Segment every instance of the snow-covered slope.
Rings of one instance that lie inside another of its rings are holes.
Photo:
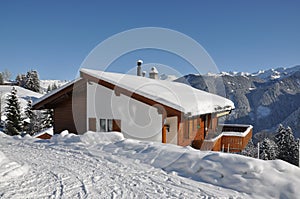
[[[122,134],[116,132],[106,133],[99,133],[89,132],[80,136],[64,133],[56,135],[49,141],[40,140],[29,137],[22,138],[4,136],[0,134],[0,145],[2,154],[12,161],[20,165],[28,165],[29,170],[22,177],[6,179],[5,183],[0,183],[0,197],[5,198],[34,198],[38,197],[47,198],[171,198],[298,198],[300,191],[297,187],[300,182],[300,169],[282,161],[263,161],[237,155],[212,152],[203,152],[187,147],[133,140],[123,138]]]
[[[34,101],[42,96],[42,94],[38,93],[32,91],[18,86],[14,86],[16,89],[17,91],[17,95],[19,99],[21,108],[23,111],[27,104],[27,102],[30,98],[33,102]],[[13,87],[13,86],[8,86],[4,85],[0,85],[1,106],[1,110],[5,110],[6,103],[6,99],[8,95],[11,91]],[[4,114],[3,116],[2,114],[2,120],[6,119],[5,118]]]
[[[48,88],[49,85],[50,87],[54,85],[54,84],[58,87],[60,87],[69,82],[70,81],[64,80],[40,80],[40,86],[44,92],[46,92]]]

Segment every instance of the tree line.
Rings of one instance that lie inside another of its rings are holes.
[[[22,114],[19,100],[17,94],[17,88],[13,87],[6,99],[6,109],[5,107],[6,114],[6,118],[4,128],[5,133],[12,136],[17,135],[27,134],[32,135],[50,127],[53,125],[53,109],[43,110],[32,110],[32,100],[28,98],[27,105],[25,108],[24,114]]]
[[[27,134],[32,135],[50,127],[53,125],[53,109],[43,110],[32,110],[32,100],[30,99],[27,100],[27,105],[25,108],[24,114],[21,113],[21,109],[19,100],[17,94],[17,89],[13,86],[11,91],[5,100],[5,112],[6,118],[4,122],[0,121],[5,133],[9,135],[14,135]],[[38,72],[35,70],[31,70],[24,74],[18,74],[14,82],[10,81],[11,74],[8,70],[4,70],[6,71],[0,72],[0,85],[5,83],[4,81],[10,82],[14,85],[22,87],[35,92],[41,92],[40,82]],[[57,88],[55,82],[52,86],[48,86],[47,92]],[[1,120],[2,110],[0,110],[0,118]],[[0,108],[2,103],[2,95],[1,97]]]
[[[264,135],[263,133],[255,135],[256,143],[255,145],[252,140],[250,141],[245,149],[242,153],[244,155],[257,158],[258,157],[264,160],[272,160],[279,159],[290,163],[294,165],[299,166],[299,140],[294,137],[291,127],[285,127],[280,124],[275,134],[270,134]]]
[[[30,70],[25,74],[18,74],[13,82],[11,79],[11,74],[7,69],[2,72],[0,72],[0,85],[2,85],[6,83],[15,85],[31,90],[35,92],[41,92],[40,82],[38,74],[39,73],[35,70]]]

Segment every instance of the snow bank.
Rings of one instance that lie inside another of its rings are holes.
[[[161,168],[169,172],[175,172],[182,176],[194,179],[195,180],[204,182],[246,193],[256,198],[296,198],[300,195],[300,191],[297,187],[300,183],[300,169],[281,160],[269,161],[265,161],[233,154],[213,152],[206,152],[195,150],[189,147],[181,147],[169,144],[153,143],[126,139],[126,140],[108,145],[103,147],[104,151],[114,154],[119,154],[128,158],[136,159],[143,163],[149,164],[155,167]]]
[[[242,193],[246,193],[255,198],[296,198],[300,195],[300,191],[297,187],[300,182],[300,170],[299,168],[279,160],[271,161],[265,161],[242,156],[233,154],[213,152],[206,152],[195,150],[189,147],[181,147],[175,145],[125,139],[119,132],[105,133],[100,133],[88,132],[78,137],[77,141],[85,144],[91,153],[97,156],[97,151],[101,150],[116,156],[120,156],[136,160],[138,162],[151,165],[158,168],[161,168],[168,172],[177,173],[182,176],[198,181],[208,183],[226,188],[232,189]],[[69,134],[60,135],[60,141],[70,143],[70,138],[74,141],[74,137]]]
[[[94,132],[90,131],[80,136],[80,140],[87,145],[104,144],[114,143],[119,141],[124,140],[124,137],[122,133],[118,132],[104,132],[102,133],[98,132]]]
[[[123,140],[124,138],[123,134],[119,132],[95,132],[89,131],[85,133],[82,135],[77,135],[70,133],[66,130],[59,134],[55,134],[50,140],[50,142],[65,144],[78,143],[90,146],[98,144],[105,144],[114,143]]]
[[[37,139],[32,138],[31,140],[24,138],[29,142],[36,142],[44,146],[34,145],[33,147],[49,149],[50,151],[57,150],[57,155],[67,155],[71,150],[81,151],[77,154],[88,154],[88,156],[102,161],[107,157],[115,161],[119,160],[122,162],[132,160],[138,165],[150,165],[163,170],[174,175],[178,175],[198,181],[233,190],[241,193],[245,193],[244,197],[257,198],[299,198],[300,192],[298,186],[300,183],[300,170],[299,168],[279,160],[271,161],[265,161],[233,154],[213,152],[206,152],[193,149],[190,147],[182,147],[174,145],[128,139],[124,139],[121,133],[117,132],[102,133],[88,132],[83,135],[74,135],[65,131],[58,135],[54,135],[49,141],[41,142]],[[18,164],[10,161],[5,157],[3,153],[0,153],[0,180],[4,177],[16,177],[25,173],[27,169]],[[64,145],[68,146],[66,151]]]
[[[28,171],[28,167],[24,165],[21,165],[8,159],[3,152],[0,151],[0,182],[5,182],[10,179],[19,177],[27,173]]]

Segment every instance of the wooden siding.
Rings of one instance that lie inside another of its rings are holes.
[[[113,123],[113,129],[112,130],[114,131],[121,132],[121,120],[115,120],[114,118]]]
[[[249,141],[252,137],[252,128],[249,133],[244,137],[234,136],[222,136],[222,141],[221,148],[224,144],[224,151],[228,152],[227,151],[229,146],[230,153],[231,152],[240,152],[245,148]]]
[[[86,121],[87,123],[86,112],[87,101],[86,98],[86,84],[81,84],[83,85],[78,86],[70,93],[66,95],[64,100],[58,103],[52,104],[51,106],[54,110],[54,131],[55,133],[59,133],[64,130],[67,130],[72,133],[77,133],[81,134],[87,131],[86,126],[87,128]],[[75,112],[73,112],[73,108],[71,107],[77,107],[75,108],[74,108]]]
[[[214,144],[212,150],[213,151],[221,151],[222,143],[222,138],[218,139],[214,142]]]
[[[195,117],[197,118],[193,118],[185,119],[179,123],[178,134],[178,145],[183,146],[193,145],[196,148],[200,148],[201,145],[204,139],[205,123],[203,117]]]
[[[89,125],[88,129],[89,131],[93,131],[96,132],[97,131],[96,126],[96,122],[97,124],[96,118],[88,118],[88,125],[89,123],[88,127]]]

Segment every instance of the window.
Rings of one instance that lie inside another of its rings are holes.
[[[113,120],[112,119],[108,119],[107,122],[107,127],[108,127],[107,131],[110,131],[108,132],[113,131]]]
[[[108,132],[113,131],[113,119],[100,119],[100,132]]]
[[[106,119],[100,119],[100,132],[106,132]]]

